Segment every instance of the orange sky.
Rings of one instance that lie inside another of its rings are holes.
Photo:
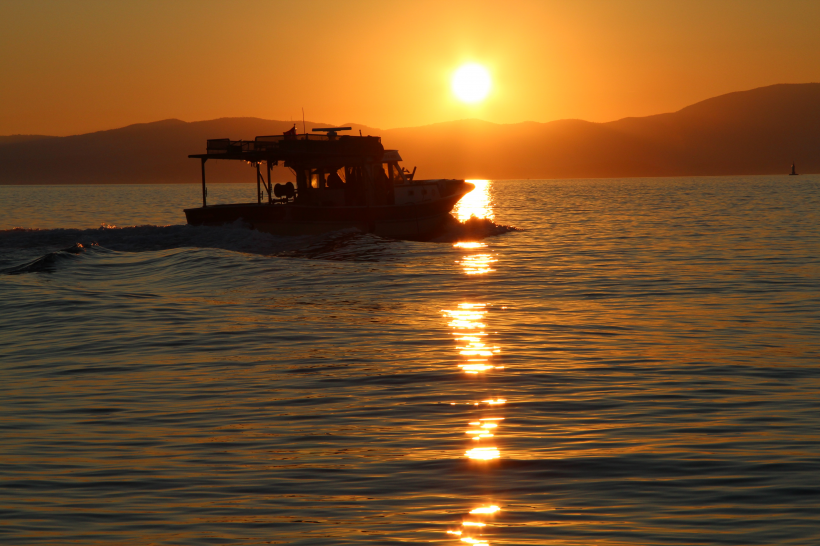
[[[184,2],[105,2],[9,0],[0,2],[0,134],[27,133],[66,135],[170,118],[192,121],[230,116],[252,116],[274,119],[300,119],[302,105],[309,120],[333,123],[356,122],[382,128],[412,126],[471,117],[502,123],[577,118],[600,121],[672,111],[714,95],[772,84],[820,81],[820,1],[688,1],[456,2],[322,1]],[[467,61],[485,65],[493,77],[493,89],[484,103],[468,106],[454,99],[449,86],[453,71]]]

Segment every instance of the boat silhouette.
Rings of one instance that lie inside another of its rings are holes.
[[[799,174],[797,173],[796,173],[794,161],[791,166],[791,172],[788,174],[791,176],[795,176]]]
[[[201,161],[203,207],[184,209],[189,225],[221,225],[241,220],[257,230],[280,235],[305,235],[351,228],[395,239],[427,240],[437,236],[456,220],[449,214],[455,204],[476,186],[463,180],[455,179],[415,180],[415,167],[412,173],[398,164],[403,160],[397,150],[384,150],[380,137],[337,135],[350,127],[317,128],[312,130],[323,134],[297,134],[295,127],[281,135],[259,136],[252,141],[213,139],[207,141],[207,153],[188,155]],[[204,165],[211,159],[245,161],[256,168],[257,202],[213,205],[208,205]],[[271,168],[280,163],[294,172],[296,184],[271,184]],[[267,168],[267,180],[261,171],[261,167]]]

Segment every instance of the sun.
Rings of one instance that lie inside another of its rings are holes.
[[[478,64],[472,63],[461,66],[455,73],[452,80],[452,89],[454,94],[462,101],[468,103],[474,103],[479,102],[486,98],[490,90],[491,84],[491,79],[488,71],[482,66]]]

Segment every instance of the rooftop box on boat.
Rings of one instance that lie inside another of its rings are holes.
[[[205,154],[189,155],[201,160],[203,207],[184,209],[189,224],[217,225],[242,220],[258,230],[278,234],[306,234],[353,228],[387,237],[421,240],[434,237],[455,219],[449,214],[456,202],[475,187],[461,179],[415,180],[415,174],[400,166],[402,159],[397,150],[385,150],[379,137],[342,135],[337,133],[350,128],[313,129],[327,134],[296,134],[295,129],[281,135],[259,136],[252,141],[221,139],[208,139]],[[209,159],[239,160],[251,164],[256,170],[257,202],[208,206],[205,165]],[[293,170],[295,181],[284,185],[271,183],[271,167],[281,164]]]
[[[228,153],[231,142],[229,138],[225,138],[221,139],[211,139],[207,140],[207,145],[206,149],[208,154],[223,154]]]

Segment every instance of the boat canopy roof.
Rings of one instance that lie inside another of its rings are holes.
[[[191,154],[188,158],[239,160],[254,163],[264,162],[275,163],[282,161],[288,166],[318,167],[336,165],[357,165],[387,161],[380,137],[368,136],[297,134],[258,136],[253,140],[208,139],[205,154]],[[390,150],[399,158],[397,150]]]

